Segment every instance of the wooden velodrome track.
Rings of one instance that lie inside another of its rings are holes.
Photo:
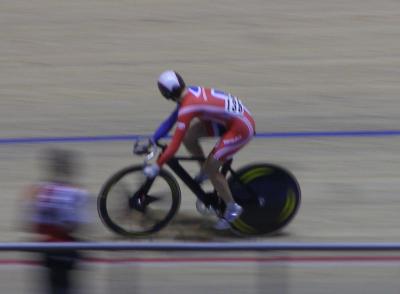
[[[20,1],[2,0],[0,7],[0,139],[115,135],[124,134],[150,134],[174,106],[161,98],[154,82],[163,69],[172,68],[182,73],[187,82],[229,90],[243,100],[254,115],[259,133],[317,131],[379,131],[399,129],[400,3],[388,0],[346,1],[289,0],[277,1],[252,0],[190,1],[177,0],[95,1],[88,0],[56,1]],[[237,157],[236,166],[253,161],[267,161],[285,166],[298,177],[303,193],[303,202],[297,218],[281,235],[264,239],[270,241],[400,241],[399,224],[400,135],[364,136],[304,137],[255,139]],[[40,178],[37,162],[38,152],[50,144],[2,144],[0,148],[0,176],[2,191],[2,205],[0,217],[0,241],[26,241],[30,236],[20,228],[21,213],[17,199],[24,186]],[[113,172],[123,166],[142,161],[131,155],[132,143],[128,141],[108,142],[53,143],[82,152],[86,165],[81,181],[95,197],[105,179]],[[153,240],[229,240],[228,236],[220,236],[208,228],[210,221],[201,219],[194,210],[194,197],[182,186],[183,198],[181,214],[171,226]],[[99,224],[93,200],[93,223],[85,235],[89,240],[118,239]]]

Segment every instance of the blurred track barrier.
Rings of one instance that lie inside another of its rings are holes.
[[[76,249],[82,251],[83,258],[75,274],[79,278],[77,283],[80,293],[183,293],[283,293],[287,294],[334,293],[399,293],[400,283],[398,277],[400,273],[400,243],[264,243],[252,242],[206,243],[188,242],[183,243],[141,242],[81,242],[77,243],[0,243],[0,282],[5,293],[43,293],[43,285],[39,276],[44,273],[37,253],[44,251],[60,251],[68,249]]]
[[[36,242],[8,242],[4,243],[0,243],[0,251],[37,251],[41,252],[46,251],[80,250],[101,251],[195,251],[221,251],[225,252],[230,251],[400,251],[400,243],[376,243],[372,242],[368,243],[354,242],[323,243],[307,242],[298,242],[294,243],[288,242],[273,242],[271,243],[261,242],[184,242],[180,243],[176,242],[52,242],[48,243]]]

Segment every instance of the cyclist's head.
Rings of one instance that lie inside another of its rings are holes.
[[[166,98],[175,101],[180,98],[185,88],[185,83],[182,78],[178,73],[171,70],[168,70],[163,72],[160,76],[158,80],[158,87],[162,95]]]

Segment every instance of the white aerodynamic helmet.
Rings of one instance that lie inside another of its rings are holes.
[[[168,70],[163,72],[160,76],[158,80],[158,87],[161,93],[165,98],[169,99],[174,100],[174,101],[180,97],[182,93],[185,88],[185,83],[180,75],[176,72],[171,70]]]

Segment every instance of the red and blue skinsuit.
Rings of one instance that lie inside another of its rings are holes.
[[[176,127],[175,132],[169,145],[159,157],[157,163],[160,167],[172,157],[177,151],[193,119],[197,118],[204,123],[210,136],[220,135],[219,131],[223,129],[224,131],[220,139],[212,150],[212,154],[215,159],[222,161],[230,158],[246,144],[250,141],[255,133],[255,123],[250,113],[239,99],[230,94],[215,89],[196,86],[190,86],[186,94],[173,112],[159,127],[151,138],[155,142],[167,135],[176,122]]]

